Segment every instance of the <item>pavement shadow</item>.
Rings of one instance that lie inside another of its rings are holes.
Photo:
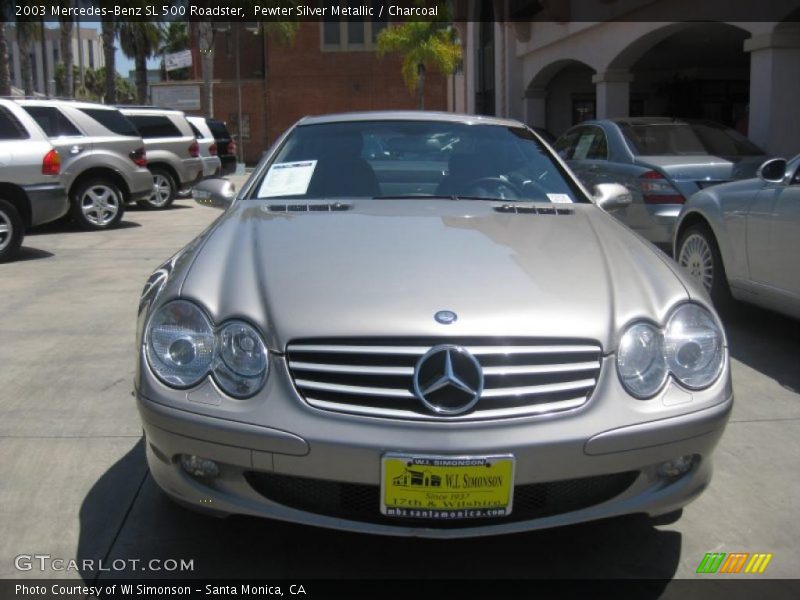
[[[41,249],[22,246],[18,251],[12,262],[19,262],[36,260],[49,258],[54,256],[54,254],[48,251],[42,250]]]
[[[126,212],[158,212],[185,209],[192,208],[192,206],[185,204],[179,204],[175,202],[167,208],[163,209],[154,209],[147,207],[143,207],[136,204],[129,205],[126,209]],[[176,198],[177,201],[185,200],[187,199],[181,198]]]
[[[173,503],[146,473],[143,445],[141,441],[98,480],[83,501],[80,512],[79,562],[102,559],[109,564],[135,559],[141,562],[123,572],[101,573],[101,577],[194,579],[337,578],[356,579],[436,578],[481,579],[504,578],[631,578],[655,580],[646,597],[658,597],[678,568],[683,538],[678,531],[657,529],[645,516],[632,516],[531,533],[484,538],[445,540],[382,537],[334,531],[248,517],[215,518],[197,514]],[[141,567],[152,559],[192,560],[193,569],[182,572],[146,571]],[[87,583],[97,580],[98,572],[88,570],[80,572]]]
[[[737,306],[734,312],[723,317],[724,322],[729,341],[730,352],[732,357],[776,381],[785,388],[800,394],[800,369],[798,369],[798,357],[800,353],[800,321],[750,305],[741,304]]]
[[[69,219],[63,219],[29,229],[26,233],[26,236],[34,236],[39,235],[60,233],[81,234],[90,234],[129,228],[141,227],[141,224],[137,222],[124,220],[120,221],[118,225],[112,229],[98,230],[88,230],[82,229],[76,225]]]

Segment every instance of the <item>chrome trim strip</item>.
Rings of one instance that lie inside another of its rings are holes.
[[[432,414],[423,414],[410,411],[391,409],[384,409],[366,406],[362,406],[318,400],[311,398],[306,399],[309,405],[324,410],[377,417],[393,417],[412,420],[443,421],[464,421],[527,416],[565,410],[578,407],[584,404],[585,398],[581,397],[546,404],[481,411],[477,411],[464,415],[445,417]]]
[[[383,354],[406,355],[421,355],[430,350],[433,346],[365,346],[343,345],[314,345],[294,344],[287,347],[288,352],[319,352],[342,353]],[[556,353],[576,353],[601,352],[601,347],[594,345],[571,345],[537,346],[463,346],[474,355],[501,354],[533,354]]]
[[[382,396],[398,398],[415,399],[414,395],[408,390],[403,389],[372,387],[337,384],[313,381],[302,379],[295,379],[295,384],[300,388],[313,389],[332,392],[340,392],[350,394]]]
[[[506,375],[529,374],[543,374],[567,372],[590,370],[600,368],[600,361],[593,362],[570,363],[562,364],[534,365],[518,365],[482,367],[484,375]]]
[[[491,398],[509,396],[518,396],[539,394],[553,392],[569,391],[574,390],[590,388],[596,385],[596,380],[595,378],[561,383],[532,386],[484,389],[481,398]]]
[[[352,365],[341,365],[295,361],[289,360],[289,367],[294,369],[319,372],[338,373],[368,374],[389,375],[405,375],[412,376],[414,372],[414,367],[408,367],[376,366]]]

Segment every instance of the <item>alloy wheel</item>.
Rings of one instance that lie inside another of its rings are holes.
[[[115,218],[120,210],[121,200],[116,190],[104,184],[97,184],[86,189],[80,200],[80,206],[83,217],[90,223],[98,227],[104,227],[110,224]]]
[[[2,251],[10,244],[13,237],[13,226],[11,220],[4,212],[0,211],[0,252]]]
[[[702,283],[706,290],[710,293],[712,289],[714,278],[714,264],[712,251],[706,238],[699,234],[693,233],[685,239],[680,251],[678,263],[683,267],[695,278]]]
[[[164,207],[169,201],[172,194],[172,190],[171,183],[165,175],[159,173],[154,175],[153,178],[155,190],[149,201],[154,207]]]

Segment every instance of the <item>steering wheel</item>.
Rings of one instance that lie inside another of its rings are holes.
[[[493,198],[516,200],[520,198],[521,193],[518,187],[510,181],[500,177],[482,177],[471,181],[463,188],[467,191],[462,195],[473,196],[485,196]]]

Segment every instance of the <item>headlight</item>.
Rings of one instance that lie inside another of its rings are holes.
[[[150,322],[146,338],[146,352],[149,364],[157,376],[166,383],[175,387],[189,387],[197,383],[207,374],[213,359],[214,349],[214,333],[211,323],[202,311],[192,303],[180,300],[165,304],[155,313]]]
[[[718,378],[724,363],[723,334],[710,312],[697,304],[683,304],[672,312],[663,330],[647,322],[637,322],[630,326],[622,336],[617,355],[617,369],[621,380],[627,391],[637,398],[650,398],[659,391],[670,373],[682,385],[690,389],[701,389],[707,387]]]
[[[217,350],[213,366],[213,372],[216,380],[225,391],[235,397],[245,397],[253,395],[263,385],[268,369],[268,357],[266,347],[257,331],[248,324],[242,321],[230,321],[217,332]]]
[[[696,304],[684,304],[674,311],[667,323],[664,334],[664,343],[665,357],[670,371],[679,382],[691,389],[698,389],[706,387],[716,380],[723,366],[724,356],[722,332],[709,312]]]
[[[629,327],[621,338],[617,359],[617,367],[620,378],[625,388],[633,395],[639,398],[647,398],[653,396],[662,386],[667,376],[667,368],[663,350],[663,337],[661,331],[649,323],[639,322]]]
[[[259,332],[246,322],[233,320],[224,323],[216,330],[203,311],[193,303],[181,299],[167,303],[157,310],[151,319],[146,334],[145,346],[148,363],[158,378],[172,387],[187,388],[195,385],[210,373],[225,392],[237,398],[247,398],[259,391],[265,382],[268,372],[268,352]]]

